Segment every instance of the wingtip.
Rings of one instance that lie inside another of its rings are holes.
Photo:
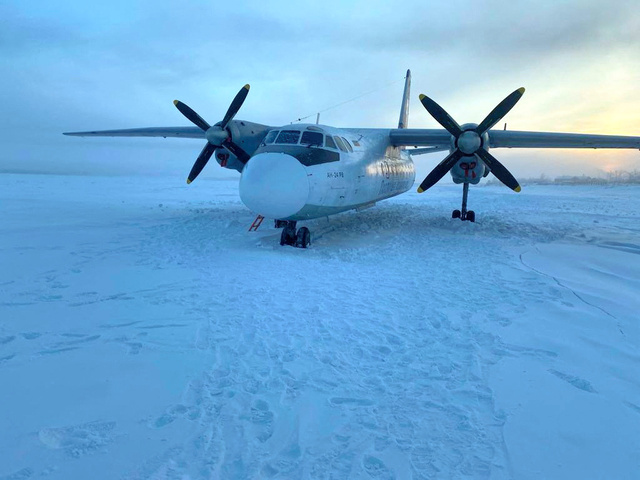
[[[188,184],[192,183],[192,180],[188,178],[187,177],[186,183]]]
[[[513,190],[517,193],[521,192],[521,188],[519,185]]]
[[[424,191],[420,186],[417,190],[418,193],[423,193]]]
[[[174,100],[173,103],[176,107],[177,106],[179,102],[178,100]]]
[[[427,95],[421,94],[419,96],[420,101],[422,101],[426,96]]]
[[[525,92],[525,89],[526,88],[522,87],[517,90],[522,96]]]
[[[243,88],[247,90],[248,91],[250,90],[250,86],[249,84],[245,84]]]

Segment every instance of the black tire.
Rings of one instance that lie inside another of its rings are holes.
[[[298,231],[297,233],[296,244],[299,248],[307,248],[310,243],[310,232],[308,228],[306,227],[301,227]]]
[[[283,245],[295,245],[297,240],[296,231],[295,227],[291,226],[292,225],[288,225],[283,228],[281,235],[280,244]]]
[[[452,213],[452,218],[461,218],[461,214],[460,210],[454,210]]]
[[[475,222],[475,212],[473,211],[468,211],[467,213],[466,220],[470,221],[471,222]]]

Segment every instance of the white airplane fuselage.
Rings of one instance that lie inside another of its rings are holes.
[[[389,129],[342,129],[321,125],[298,124],[272,129],[243,168],[239,186],[241,200],[251,210],[266,217],[282,220],[305,220],[327,216],[349,210],[366,208],[381,200],[404,193],[413,186],[415,179],[415,168],[408,152],[389,143]],[[311,137],[318,140],[318,144],[305,144],[305,136],[308,143]]]

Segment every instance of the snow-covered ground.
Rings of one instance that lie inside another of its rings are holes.
[[[309,222],[314,244],[307,250],[278,246],[279,233],[266,221],[257,233],[246,232],[254,218],[237,197],[237,182],[200,179],[187,188],[182,178],[0,175],[0,479],[108,479],[363,478],[640,479],[640,187],[525,187],[519,196],[503,187],[472,187],[469,201],[479,220],[474,224],[447,218],[460,205],[461,187],[438,185],[425,194],[408,193],[365,211]]]

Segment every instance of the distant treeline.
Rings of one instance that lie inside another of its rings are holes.
[[[578,176],[567,176],[549,177],[545,173],[536,178],[518,178],[520,185],[614,185],[631,185],[640,184],[640,171],[635,170],[633,171],[616,171],[608,172],[598,177],[593,177],[584,175]],[[493,176],[484,184],[489,185],[499,185],[502,183]]]

